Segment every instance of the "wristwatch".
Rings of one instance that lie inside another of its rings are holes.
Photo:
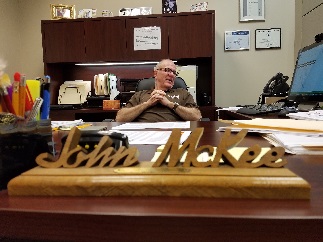
[[[179,105],[177,102],[175,102],[173,107],[172,110],[175,111]]]

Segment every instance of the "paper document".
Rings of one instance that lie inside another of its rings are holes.
[[[233,132],[238,132],[243,129],[248,129],[248,132],[253,132],[262,133],[262,136],[267,140],[273,145],[277,147],[283,147],[287,153],[298,154],[323,155],[323,121],[304,120],[282,119],[255,119],[253,120],[241,120],[230,122],[234,125],[219,128],[218,131],[224,131],[229,128]]]
[[[74,127],[77,126],[79,127],[85,125],[84,121],[81,119],[77,120],[71,121],[51,121],[51,126],[53,130],[58,130],[56,129],[65,130],[70,130]],[[92,124],[86,124],[86,126],[90,126]]]
[[[234,106],[236,107],[229,107],[217,109],[217,111],[226,110],[236,111],[242,108],[243,107],[238,107]]]
[[[129,144],[131,145],[140,144],[151,144],[162,145],[166,144],[172,132],[173,131],[131,131],[117,130],[113,130],[113,132],[116,132],[121,133],[127,135]],[[187,139],[191,132],[192,131],[183,131],[181,137],[180,142],[181,144]],[[107,135],[111,133],[111,131],[99,131],[100,134]]]
[[[190,122],[188,121],[184,122],[157,122],[151,123],[135,122],[127,123],[116,126],[111,129],[116,130],[125,130],[134,129],[132,130],[141,129],[173,129],[175,128],[186,129],[190,128]]]
[[[258,133],[262,134],[273,133],[281,133],[286,131],[275,130],[273,129],[263,128],[259,128],[249,127],[248,129],[248,133]],[[231,132],[239,132],[243,129],[247,129],[244,127],[236,126],[238,127],[232,126],[226,126],[222,127],[219,127],[216,131],[223,132],[228,129],[230,129]],[[323,135],[323,132],[322,133]]]
[[[276,133],[272,134],[267,134],[262,136],[269,141],[272,144],[277,147],[280,146],[284,148],[286,152],[293,154],[297,154],[318,155],[322,155],[323,153],[323,136],[321,135],[316,135],[314,134],[312,135],[296,133]]]
[[[323,110],[312,110],[314,111],[304,112],[290,113],[285,116],[287,116],[293,119],[304,120],[312,120],[323,121]]]
[[[238,129],[261,130],[289,132],[294,132],[317,133],[323,133],[323,121],[304,120],[284,119],[264,119],[259,118],[251,120],[236,120],[232,122],[232,126],[228,126],[223,128],[225,129],[229,128],[229,129],[233,128]]]

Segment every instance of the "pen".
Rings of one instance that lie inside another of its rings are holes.
[[[6,108],[10,113],[15,114],[14,108],[13,107],[9,96],[8,93],[7,89],[5,87],[1,87],[1,88],[3,92],[3,100],[6,107]]]
[[[12,98],[12,104],[16,115],[19,115],[19,92],[20,80],[21,76],[20,73],[16,72],[14,75],[13,89]]]
[[[43,104],[41,108],[41,113],[40,118],[43,119],[49,119],[50,101],[50,78],[49,76],[45,76],[45,80],[43,84],[42,85],[42,92]]]
[[[34,103],[32,97],[31,93],[30,92],[29,88],[27,84],[27,81],[26,83],[26,91],[25,106],[25,115],[27,116],[30,112],[32,109]]]
[[[20,79],[19,94],[19,116],[24,117],[25,117],[25,113],[26,91],[26,77],[25,75],[21,75]]]

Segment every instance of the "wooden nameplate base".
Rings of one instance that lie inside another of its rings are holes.
[[[238,198],[275,199],[310,199],[310,185],[304,180],[285,168],[280,166],[286,164],[286,160],[282,158],[281,149],[271,149],[265,154],[258,158],[262,148],[254,146],[246,149],[238,159],[228,151],[229,146],[233,146],[246,135],[246,131],[241,132],[232,139],[227,139],[230,135],[226,133],[221,143],[217,148],[215,154],[212,146],[205,146],[196,148],[196,144],[204,129],[196,129],[184,143],[179,149],[177,137],[180,137],[180,131],[174,130],[169,140],[155,162],[148,161],[138,162],[136,158],[136,150],[131,148],[126,150],[109,153],[110,141],[101,146],[100,150],[94,150],[90,155],[81,152],[81,148],[76,146],[79,134],[76,130],[71,131],[73,137],[68,136],[66,143],[69,142],[70,146],[64,146],[61,157],[56,161],[52,161],[49,154],[45,153],[38,156],[36,160],[40,166],[30,170],[11,180],[8,185],[9,195],[18,196],[164,196],[187,197]],[[203,151],[208,151],[212,159],[205,162],[199,162],[197,156]],[[179,162],[185,150],[186,157],[184,162]],[[221,164],[221,160],[226,160],[225,164]],[[177,146],[172,145],[175,139]],[[255,160],[258,156],[257,162],[250,162]]]

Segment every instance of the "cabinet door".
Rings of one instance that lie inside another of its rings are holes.
[[[171,59],[185,58],[208,57],[213,56],[214,54],[214,14],[210,13],[204,13],[200,14],[180,15],[168,18],[169,38],[169,55]]]
[[[48,63],[63,62],[83,62],[85,59],[84,29],[84,25],[83,21],[52,21],[42,23],[43,46],[44,56],[44,62]]]
[[[101,61],[119,61],[123,60],[126,48],[125,33],[125,19],[109,18],[106,19],[90,20],[85,22],[85,34],[86,56],[86,61],[90,62]]]
[[[142,17],[132,18],[126,19],[126,36],[127,44],[126,59],[129,60],[143,61],[144,60],[152,60],[157,61],[161,59],[168,58],[168,31],[166,18],[161,16],[162,17]],[[135,50],[134,47],[134,29],[137,28],[145,31],[145,27],[160,27],[160,37],[148,35],[142,37],[143,41],[144,41],[150,38],[155,38],[154,43],[156,40],[156,38],[161,38],[158,40],[161,44],[161,48],[159,49]]]

